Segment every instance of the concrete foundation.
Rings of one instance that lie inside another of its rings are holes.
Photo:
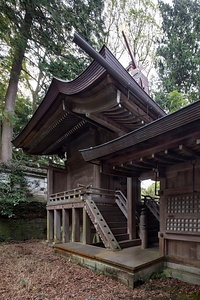
[[[109,250],[102,248],[89,245],[84,245],[80,243],[73,243],[69,242],[71,243],[59,244],[54,245],[55,251],[67,257],[71,261],[80,265],[88,268],[96,272],[98,272],[110,277],[127,286],[133,288],[140,283],[144,282],[149,279],[152,274],[159,271],[163,269],[164,263],[163,257],[160,257],[157,249],[147,250],[149,249],[143,249],[139,246],[127,248],[117,252],[113,252]]]

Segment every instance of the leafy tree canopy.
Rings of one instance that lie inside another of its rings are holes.
[[[54,0],[19,0],[15,1],[11,0],[1,0],[0,5],[0,37],[1,49],[0,53],[3,59],[10,62],[8,69],[8,86],[6,90],[3,110],[1,152],[1,160],[4,162],[12,158],[12,147],[11,143],[13,132],[13,124],[17,91],[19,87],[20,75],[22,78],[22,70],[32,78],[34,67],[39,70],[36,90],[31,90],[34,95],[34,101],[36,102],[41,86],[45,86],[45,81],[43,80],[41,85],[41,78],[49,78],[49,74],[69,80],[78,75],[85,67],[88,61],[87,56],[71,42],[71,36],[73,27],[81,33],[91,44],[101,43],[101,35],[103,32],[103,22],[101,16],[101,12],[103,8],[103,1],[88,0],[87,2],[83,0],[70,0],[66,1]],[[27,75],[23,77],[28,81]],[[75,57],[79,59],[72,59]]]
[[[162,18],[162,29],[163,33],[162,36],[159,40],[159,44],[157,52],[158,57],[157,62],[157,67],[161,82],[160,88],[163,92],[163,95],[159,95],[164,107],[167,106],[165,102],[170,101],[172,95],[168,95],[170,92],[177,91],[183,94],[185,99],[181,104],[186,100],[190,103],[200,99],[200,41],[200,2],[197,0],[173,0],[171,5],[159,0],[159,6]],[[167,104],[168,108],[172,104]]]

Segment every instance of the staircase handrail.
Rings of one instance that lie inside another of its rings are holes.
[[[92,198],[90,199],[86,199],[85,202],[85,208],[89,217],[91,220],[96,230],[104,244],[106,248],[108,248],[114,251],[121,250],[120,246],[117,241],[111,230],[108,225],[97,206],[95,202]]]
[[[159,202],[159,198],[153,197],[149,195],[143,195],[144,204],[146,205],[157,219],[159,222],[160,218],[160,213],[159,211],[160,207]]]
[[[123,194],[121,190],[116,190],[115,193],[115,201],[118,206],[123,213],[126,218],[128,217],[127,206],[127,199],[124,194]]]

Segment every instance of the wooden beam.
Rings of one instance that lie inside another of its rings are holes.
[[[137,161],[132,162],[134,161],[130,161],[130,163],[128,163],[128,165],[138,168],[145,171],[150,170],[151,170],[151,167],[142,165],[139,160],[139,162]]]
[[[53,241],[54,237],[54,211],[52,210],[47,210],[47,241]]]
[[[168,158],[161,157],[160,155],[156,154],[152,154],[152,158],[158,161],[159,162],[161,162],[169,165],[172,164],[172,161],[167,159]],[[173,162],[174,164],[174,161]]]
[[[131,239],[135,239],[136,237],[136,203],[140,200],[138,199],[140,192],[139,194],[140,188],[140,180],[139,182],[138,178],[134,178],[128,177],[127,180],[127,206],[128,216],[127,221],[129,238]]]
[[[174,162],[174,160],[177,161],[185,161],[185,159],[180,157],[180,155],[174,153],[173,154],[171,150],[165,150],[164,152],[166,156],[167,154],[167,158],[169,158],[173,160]]]
[[[195,158],[198,157],[200,157],[200,154],[197,152],[183,145],[179,145],[179,150],[184,154],[188,156],[191,156]]]
[[[69,230],[70,226],[69,221],[69,209],[64,209],[63,207],[62,212],[62,242],[64,243],[69,242],[70,239],[69,234]]]
[[[120,100],[121,105],[132,113],[134,116],[138,117],[139,120],[142,120],[145,124],[153,121],[153,118],[151,117],[143,111],[140,107],[136,105],[134,101],[132,101],[129,99],[127,99],[127,97],[121,93]],[[142,126],[142,123],[141,124]]]
[[[107,117],[101,113],[95,114],[91,114],[91,113],[86,115],[88,118],[110,129],[115,132],[123,134],[128,133],[128,130],[124,127],[118,124],[118,123]]]
[[[130,176],[135,177],[139,177],[139,175],[140,175],[138,171],[137,172],[133,172],[133,171],[118,167],[113,166],[109,164],[103,163],[101,165],[101,173],[111,175],[117,176],[130,177]]]
[[[191,169],[192,167],[191,161],[187,161],[187,162],[180,163],[173,166],[167,166],[166,171],[167,176],[169,176],[170,173],[175,173],[175,174],[179,171],[183,171]],[[200,159],[197,159],[196,162],[195,166],[198,167],[200,167]]]
[[[84,207],[83,210],[83,244],[91,244],[91,222],[89,217]]]
[[[56,243],[61,242],[61,210],[59,209],[54,209],[54,242]]]
[[[73,206],[72,211],[72,242],[79,242],[80,240],[80,217],[79,208],[74,208]]]
[[[151,167],[155,167],[155,162],[151,161],[150,161],[147,159],[142,157],[141,156],[140,161],[146,165],[150,166]]]

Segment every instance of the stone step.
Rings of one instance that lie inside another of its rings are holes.
[[[141,239],[135,239],[133,240],[127,240],[119,242],[119,244],[121,248],[122,249],[132,247],[141,245]]]

